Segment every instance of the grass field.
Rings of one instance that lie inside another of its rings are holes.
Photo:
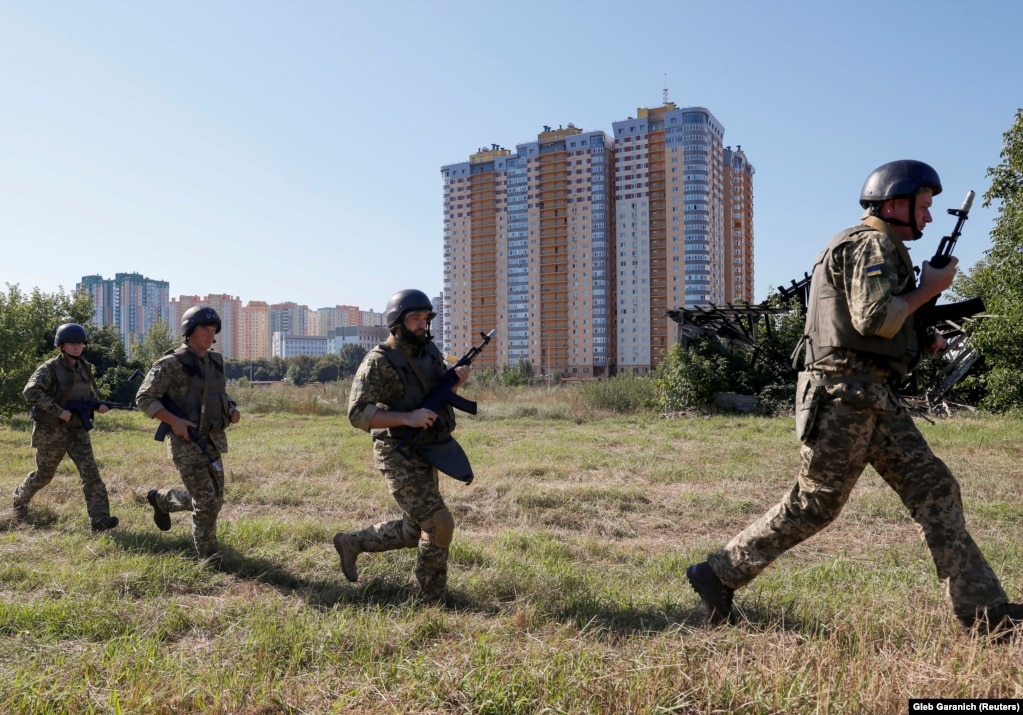
[[[790,418],[727,416],[663,419],[654,413],[602,414],[586,409],[571,390],[482,393],[480,415],[461,418],[458,434],[476,467],[476,481],[468,486],[443,477],[442,489],[458,524],[450,562],[450,606],[424,606],[416,597],[413,550],[360,556],[360,583],[348,584],[340,574],[331,536],[395,516],[395,507],[371,461],[370,439],[337,414],[259,413],[253,402],[229,433],[226,500],[219,531],[226,562],[222,573],[205,569],[194,561],[188,515],[176,514],[171,532],[157,531],[144,496],[149,489],[181,484],[163,448],[151,438],[157,422],[124,411],[98,416],[93,444],[120,527],[98,536],[90,534],[77,474],[68,459],[31,505],[29,524],[9,523],[9,495],[33,465],[27,418],[0,427],[0,545],[0,713],[236,713],[252,715],[316,713],[904,713],[914,697],[1023,698],[1023,638],[1001,645],[965,637],[952,617],[916,528],[893,493],[868,469],[833,527],[788,553],[735,598],[744,620],[738,625],[709,629],[683,572],[769,507],[791,486],[799,456]],[[1014,600],[1023,600],[1023,493],[1019,421],[1007,418],[959,417],[920,427],[962,483],[968,526]]]

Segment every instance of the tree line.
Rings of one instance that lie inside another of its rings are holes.
[[[27,294],[17,285],[8,284],[6,290],[0,290],[0,418],[28,411],[22,392],[30,376],[41,363],[58,353],[53,341],[57,328],[63,323],[79,323],[85,327],[90,340],[82,356],[94,366],[98,389],[103,399],[122,404],[131,404],[145,374],[156,360],[182,343],[179,337],[165,322],[156,322],[141,341],[134,343],[127,350],[116,326],[95,327],[91,321],[93,306],[87,294],[59,292],[49,295],[36,289]],[[297,385],[346,379],[353,376],[366,351],[359,345],[344,345],[339,354],[250,360],[225,359],[225,371],[229,380],[287,381]]]

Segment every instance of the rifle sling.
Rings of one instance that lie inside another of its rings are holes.
[[[207,417],[206,409],[208,396],[209,386],[208,377],[209,379],[209,365],[204,363],[208,359],[204,354],[203,387],[201,397],[200,419],[199,430],[200,435],[204,434],[204,428],[208,418]]]

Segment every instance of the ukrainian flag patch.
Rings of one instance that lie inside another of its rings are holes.
[[[882,272],[882,265],[873,265],[867,267],[865,272],[867,276],[880,276]]]

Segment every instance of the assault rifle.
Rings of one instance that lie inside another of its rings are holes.
[[[80,400],[68,400],[61,408],[79,417],[86,430],[90,430],[94,428],[93,417],[93,413],[102,406],[106,406],[108,409],[131,410],[138,410],[137,406],[133,405],[126,405],[92,398]]]
[[[411,460],[416,452],[441,471],[465,483],[471,483],[473,476],[472,470],[467,457],[458,443],[452,437],[440,443],[420,444],[425,428],[412,428],[407,431],[395,447],[403,456]],[[473,415],[477,414],[477,403],[462,397],[452,390],[460,382],[455,370],[460,366],[470,365],[489,343],[496,332],[496,328],[487,333],[480,332],[483,341],[478,345],[471,347],[454,365],[446,371],[442,379],[430,392],[419,406],[437,413],[442,405],[446,403],[459,410]],[[439,415],[435,424],[443,431],[448,431]]]
[[[955,322],[985,311],[985,306],[982,298],[974,298],[963,301],[937,306],[938,295],[919,308],[916,314],[918,323],[926,334],[932,335],[936,325],[945,321]],[[936,252],[929,262],[933,268],[943,268],[949,264],[956,244],[961,235],[963,227],[973,203],[975,192],[970,190],[960,209],[947,209],[947,213],[957,217],[957,221],[951,234],[942,238]]]
[[[194,442],[208,461],[210,475],[213,485],[214,491],[217,496],[221,495],[219,483],[224,477],[222,462],[219,458],[214,458],[207,443],[206,437],[202,436],[198,428],[193,426],[187,426],[187,433],[190,440]],[[164,395],[160,400],[164,408],[173,415],[181,419],[188,420],[184,413],[168,395]],[[163,442],[171,427],[169,423],[161,422],[154,436],[154,440]]]

